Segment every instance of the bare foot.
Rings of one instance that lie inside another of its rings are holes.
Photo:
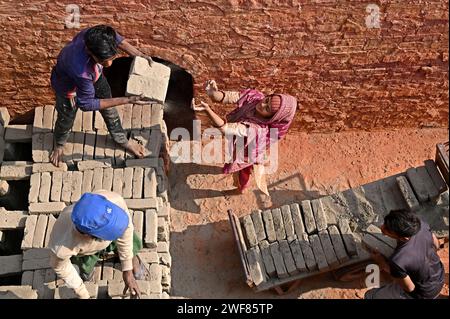
[[[125,149],[129,152],[133,154],[138,158],[143,158],[144,156],[144,147],[132,139],[130,139],[125,147]]]
[[[59,167],[59,163],[62,161],[63,151],[63,147],[59,146],[53,150],[51,155],[50,156],[50,162],[55,166]]]

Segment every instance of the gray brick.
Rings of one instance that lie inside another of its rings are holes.
[[[113,186],[112,191],[120,195],[122,195],[123,183],[123,174],[124,170],[122,169],[114,169]],[[130,208],[129,206],[128,208]]]
[[[47,227],[48,220],[48,216],[42,214],[38,216],[38,218],[35,229],[32,246],[34,248],[43,248],[44,246],[45,235]]]
[[[319,271],[321,271],[329,268],[325,254],[325,253],[322,247],[320,239],[318,235],[312,235],[308,237],[310,238],[309,239],[315,259],[316,260]]]
[[[132,196],[133,188],[133,184],[134,168],[130,167],[126,167],[124,170],[124,184],[122,192],[122,197],[125,198],[131,198]]]
[[[22,255],[18,254],[19,255],[0,256],[0,276],[19,274],[22,272]]]
[[[52,173],[52,180],[51,187],[50,200],[54,202],[59,202],[61,201],[62,181],[63,176],[63,172],[59,171],[56,171]]]
[[[318,232],[327,229],[327,225],[328,227],[326,216],[322,203],[320,199],[316,199],[311,201],[311,204]]]
[[[425,202],[429,199],[427,190],[425,185],[418,173],[416,168],[412,167],[414,168],[411,168],[407,169],[406,174],[409,181],[416,195],[419,202]]]
[[[156,168],[158,165],[158,159],[156,158],[146,158],[142,159],[128,159],[125,164],[126,164],[127,167],[151,167]]]
[[[28,143],[32,142],[32,125],[18,124],[16,125],[9,125],[9,126],[5,128],[4,137],[3,137],[6,142],[13,143]]]
[[[265,273],[264,266],[259,248],[258,246],[255,246],[246,251],[246,255],[249,268],[249,272],[254,284],[257,286],[264,282],[266,279]]]
[[[410,209],[414,211],[418,209],[420,205],[416,197],[415,196],[413,191],[408,181],[405,176],[400,176],[396,178],[397,184],[407,205]]]
[[[24,271],[28,270],[45,269],[50,268],[50,259],[48,258],[41,258],[39,259],[33,259],[23,260],[22,266],[22,270]]]
[[[338,266],[339,265],[339,261],[338,260],[335,252],[328,232],[327,229],[325,229],[318,232],[319,236],[326,259],[329,266],[333,268]]]
[[[257,239],[258,243],[259,242],[263,240],[266,239],[266,235],[264,227],[264,225],[261,212],[260,210],[256,210],[251,213],[251,216],[253,223]]]
[[[53,148],[53,133],[45,133],[44,136],[43,145],[42,158],[42,162],[46,162],[45,163],[49,162],[49,160],[50,154]]]
[[[23,253],[23,260],[46,259],[50,258],[51,252],[49,249],[45,248],[33,248],[31,249],[25,250]]]
[[[304,238],[306,234],[307,237],[306,231],[304,226],[300,208],[298,204],[296,203],[295,203],[290,205],[290,208],[294,227],[295,233],[296,234],[298,238]]]
[[[317,229],[317,228],[313,212],[310,201],[306,200],[301,202],[301,205],[303,213],[305,226],[307,233],[310,234],[318,230]]]
[[[32,158],[34,162],[42,162],[43,160],[43,156],[44,138],[45,134],[43,133],[37,133],[32,135]]]
[[[154,168],[149,167],[151,168],[145,168],[144,173],[144,198],[152,198],[156,197],[157,187],[157,183],[156,174]]]
[[[338,229],[335,225],[328,226],[328,230],[334,250],[338,259],[340,263],[343,263],[349,260],[349,256],[348,256],[340,233]]]
[[[251,247],[257,246],[258,242],[255,231],[251,216],[249,215],[245,215],[247,216],[242,217],[242,224],[248,243]]]
[[[25,271],[22,273],[21,284],[23,286],[32,286],[33,280],[34,271]],[[21,268],[21,265],[20,266]]]
[[[347,252],[350,256],[356,256],[357,254],[357,250],[354,235],[351,229],[350,228],[349,221],[346,219],[342,218],[338,220],[338,227],[342,236]]]
[[[373,236],[382,241],[392,248],[395,249],[397,246],[397,241],[394,239],[384,235],[381,230],[381,229],[376,226],[372,224],[366,228],[365,232],[369,233]]]
[[[84,144],[85,134],[81,132],[76,132],[74,133],[73,142],[73,150],[72,159],[77,162],[83,160]]]
[[[30,203],[34,203],[38,201],[39,192],[40,186],[40,173],[35,173],[31,175],[30,180],[30,189],[28,198],[28,202]]]
[[[63,176],[62,177],[63,181],[62,182],[61,201],[66,203],[70,203],[71,202],[72,186],[72,171],[67,171],[69,172],[63,172]]]
[[[158,218],[156,210],[152,209],[150,209],[145,211],[145,232],[144,243],[145,247],[152,248],[156,248],[157,246],[157,237],[158,233],[157,230],[158,222]]]
[[[92,190],[92,186],[93,176],[94,173],[93,170],[88,170],[83,172],[82,187],[82,191],[81,189],[82,194],[93,191]]]
[[[285,266],[283,257],[280,251],[279,244],[278,242],[274,242],[269,245],[270,250],[274,263],[278,278],[283,279],[289,277],[289,275]]]
[[[291,276],[298,274],[298,271],[291,252],[289,244],[287,240],[281,240],[279,243],[279,248],[281,253],[283,257],[284,263],[286,267],[286,269]]]
[[[36,290],[37,290],[38,298],[39,299],[44,299],[44,288],[45,274],[46,270],[44,269],[38,269],[34,271],[32,288]]]
[[[308,238],[303,238],[305,239],[299,239],[298,241],[300,245],[306,265],[309,271],[312,271],[317,270],[317,263]]]
[[[291,250],[292,254],[297,270],[303,272],[303,271],[307,271],[307,267],[304,259],[300,244],[297,238],[296,240],[291,241],[289,245]]]
[[[36,216],[31,215],[26,218],[24,233],[24,236],[22,241],[21,248],[22,250],[32,248],[34,234],[37,222],[38,217]]]
[[[92,189],[93,191],[97,191],[103,189],[102,187],[103,179],[103,168],[95,168],[94,171],[93,176]]]
[[[140,167],[135,167],[134,170],[133,179],[132,183],[133,187],[132,197],[137,199],[138,198],[142,198],[143,192],[143,182],[144,168]]]
[[[392,255],[394,249],[378,239],[370,234],[364,234],[362,238],[362,243],[371,250],[375,250],[379,252],[379,253],[388,258]]]
[[[285,239],[286,239],[286,234],[283,220],[281,212],[282,211],[278,208],[274,209],[272,209],[272,215],[276,238],[279,241]]]
[[[293,221],[289,205],[285,205],[281,207],[281,213],[283,218],[284,228],[286,233],[286,237],[289,242],[295,239],[295,235]]]
[[[152,157],[159,157],[160,151],[161,150],[162,136],[160,130],[158,130],[152,129],[148,145],[149,156]]]
[[[266,210],[262,212],[262,215],[265,227],[267,238],[269,242],[273,242],[276,241],[276,235],[273,220],[272,213],[270,210]]]
[[[102,188],[106,190],[111,191],[112,190],[113,180],[114,170],[111,168],[107,168],[103,169],[103,179]]]
[[[446,191],[448,187],[438,169],[434,161],[432,160],[426,160],[425,162],[424,160],[426,170],[433,182],[433,183],[438,191],[439,194]]]
[[[80,199],[82,190],[82,185],[83,173],[78,171],[74,171],[72,174],[72,180],[71,197],[71,201],[72,203],[76,202]]]
[[[270,251],[269,242],[266,240],[264,240],[259,243],[259,246],[265,270],[268,276],[271,277],[275,275],[276,271],[273,259]]]

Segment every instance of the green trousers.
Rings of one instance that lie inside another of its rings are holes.
[[[116,241],[112,241],[110,245],[103,250],[97,253],[92,255],[80,256],[75,256],[71,257],[71,262],[79,267],[81,273],[83,273],[87,275],[91,274],[95,266],[98,261],[102,256],[107,254],[111,252],[117,252],[117,245]],[[142,240],[133,232],[133,256],[136,256],[139,251],[143,248]]]

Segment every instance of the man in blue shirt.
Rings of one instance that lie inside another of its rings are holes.
[[[130,44],[110,26],[98,25],[82,31],[75,36],[72,41],[65,46],[60,53],[51,75],[51,83],[56,95],[56,109],[58,114],[54,130],[55,147],[51,155],[50,160],[55,166],[59,166],[63,152],[63,148],[69,136],[78,108],[84,111],[96,111],[100,112],[114,141],[139,158],[143,158],[144,152],[143,147],[133,140],[128,140],[115,106],[129,103],[138,104],[145,104],[149,102],[138,96],[112,98],[111,89],[105,77],[102,73],[103,67],[109,67],[118,54],[119,48],[131,56],[140,56],[146,58],[150,64],[153,62],[151,58],[145,55]]]

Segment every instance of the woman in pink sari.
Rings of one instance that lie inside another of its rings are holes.
[[[268,195],[267,187],[264,177],[264,161],[263,157],[266,149],[271,145],[285,136],[294,117],[298,101],[292,96],[285,94],[276,94],[266,95],[254,89],[247,89],[240,92],[219,90],[215,81],[211,80],[206,83],[207,93],[213,102],[228,104],[236,104],[236,108],[226,116],[226,120],[221,119],[206,103],[202,102],[197,106],[193,100],[192,106],[195,111],[205,111],[215,126],[220,129],[223,134],[244,138],[244,161],[237,156],[237,145],[236,138],[230,140],[231,153],[233,157],[232,162],[225,165],[222,171],[226,174],[233,174],[235,185],[241,193],[248,189],[251,174],[254,173],[257,186],[262,191]]]

